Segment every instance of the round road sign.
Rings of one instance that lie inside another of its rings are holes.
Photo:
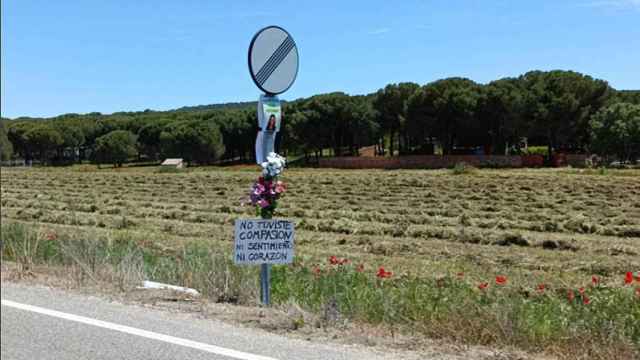
[[[298,53],[296,45],[293,39],[287,31],[280,27],[276,26],[269,26],[262,29],[255,34],[251,42],[248,54],[248,62],[250,73],[255,84],[265,93],[274,95],[283,93],[292,85],[296,78],[298,70]]]

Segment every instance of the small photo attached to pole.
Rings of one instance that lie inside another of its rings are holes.
[[[297,46],[290,34],[280,26],[268,26],[258,31],[251,40],[248,53],[248,66],[251,77],[256,86],[264,92],[259,99],[257,108],[258,128],[255,147],[256,161],[259,165],[266,161],[269,154],[275,151],[276,137],[281,128],[282,112],[281,104],[277,95],[285,92],[291,87],[297,77],[299,61]],[[270,305],[270,283],[271,263],[267,262],[261,263],[261,302],[266,305]]]
[[[282,111],[280,101],[276,95],[261,95],[258,104],[258,127],[259,129],[256,140],[256,162],[260,164],[265,161],[268,154],[275,151],[275,143],[278,131],[279,133],[282,116]]]

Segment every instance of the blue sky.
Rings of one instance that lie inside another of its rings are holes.
[[[640,0],[566,0],[334,1],[274,1],[267,3],[243,1],[51,1],[3,0],[1,38],[1,114],[6,117],[29,116],[52,116],[64,113],[132,111],[147,109],[164,110],[189,105],[256,100],[260,94],[248,75],[246,53],[251,37],[261,27],[273,24],[284,26],[297,42],[301,56],[298,80],[282,98],[292,99],[333,91],[361,94],[372,92],[391,82],[412,81],[422,84],[447,76],[464,76],[483,83],[505,76],[515,76],[532,69],[571,69],[607,80],[617,89],[640,89]]]

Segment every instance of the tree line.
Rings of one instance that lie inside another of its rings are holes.
[[[333,156],[356,155],[362,147],[373,146],[379,155],[433,154],[438,148],[443,155],[479,150],[488,154],[522,153],[523,138],[530,145],[546,145],[549,155],[554,151],[591,152],[625,161],[640,158],[640,91],[616,91],[605,81],[572,71],[532,71],[517,77],[500,79],[486,84],[480,84],[466,78],[446,78],[423,85],[412,83],[390,84],[372,94],[352,96],[341,92],[318,95],[283,103],[283,124],[279,141],[282,153],[310,157],[329,152]],[[257,127],[255,102],[188,107],[169,111],[120,112],[108,115],[97,113],[63,115],[51,118],[30,118],[2,119],[0,127],[0,151],[3,160],[15,157],[51,164],[64,164],[88,160],[119,165],[128,161],[156,161],[169,157],[177,157],[200,164],[210,164],[222,161],[252,162]]]

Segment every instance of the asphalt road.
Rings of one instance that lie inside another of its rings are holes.
[[[358,347],[314,343],[285,337],[254,329],[243,328],[209,319],[201,319],[192,314],[176,313],[132,305],[110,302],[100,298],[67,293],[60,290],[3,282],[1,289],[2,304],[1,311],[1,359],[57,359],[239,359],[244,360],[301,359],[362,359],[370,360],[398,358],[397,354],[381,353]]]

